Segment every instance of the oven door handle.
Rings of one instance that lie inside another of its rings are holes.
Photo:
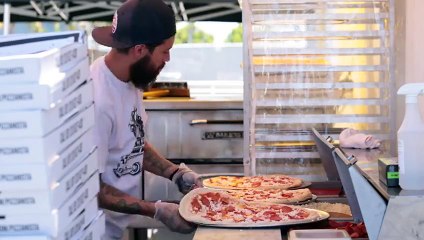
[[[199,119],[195,119],[190,122],[190,125],[194,125],[209,124],[243,124],[243,120],[217,120]]]

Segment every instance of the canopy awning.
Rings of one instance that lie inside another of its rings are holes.
[[[49,0],[39,1],[33,0],[0,0],[0,22],[5,11],[5,4],[9,4],[10,8],[10,22],[25,21],[64,21],[68,22],[73,21],[111,21],[115,11],[124,1],[93,1]],[[241,10],[237,0],[184,0],[180,1],[174,0],[165,0],[174,11],[177,21],[214,21],[237,22],[241,22]]]

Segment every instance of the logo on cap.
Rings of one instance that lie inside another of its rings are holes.
[[[117,28],[118,20],[118,15],[116,10],[113,17],[112,26],[112,34],[116,32]]]

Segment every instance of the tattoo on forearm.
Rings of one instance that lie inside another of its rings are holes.
[[[122,197],[126,195],[124,193],[120,191],[115,188],[111,187],[110,186],[103,183],[102,184],[103,191],[105,195],[110,195],[114,197]]]
[[[154,206],[152,209],[152,203],[142,201],[134,197],[123,192],[118,189],[103,182],[101,182],[101,187],[100,191],[98,195],[99,206],[102,208],[118,212],[130,214],[138,214],[147,215],[152,217],[154,214]]]
[[[140,214],[142,207],[137,203],[133,203],[129,204],[123,199],[119,199],[117,203],[118,210],[124,211],[128,213],[136,214]]]
[[[162,157],[157,153],[155,149],[148,144],[146,144],[144,156],[144,160],[143,164],[145,169],[146,170],[158,175],[164,176],[166,171],[174,166],[174,164]]]

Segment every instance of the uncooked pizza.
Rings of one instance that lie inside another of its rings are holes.
[[[203,185],[210,188],[229,189],[270,189],[274,188],[285,189],[295,188],[301,186],[303,182],[302,179],[297,178],[284,175],[263,175],[259,176],[219,176],[208,178],[203,180]]]
[[[302,202],[308,200],[312,198],[312,194],[309,189],[305,188],[305,189],[290,190],[276,189],[253,189],[231,190],[227,190],[228,194],[238,199],[250,202],[259,202],[280,203],[284,203],[286,204]]]
[[[261,203],[247,202],[234,198],[226,192],[221,190],[215,190],[202,188],[193,190],[184,197],[180,204],[180,215],[188,221],[200,224],[226,226],[261,226],[284,225],[310,222],[328,217],[328,214],[315,210],[282,204]]]

